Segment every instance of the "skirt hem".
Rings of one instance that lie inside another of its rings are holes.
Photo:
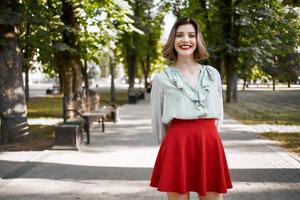
[[[151,185],[149,186],[157,189],[157,191],[162,192],[174,192],[180,194],[185,194],[189,192],[193,192],[197,193],[201,196],[206,196],[208,192],[216,192],[221,194],[225,194],[228,193],[228,190],[233,188],[234,187],[229,187],[225,190],[207,190],[205,193],[192,189],[184,191],[178,191],[170,189],[162,188],[156,187],[158,186]]]

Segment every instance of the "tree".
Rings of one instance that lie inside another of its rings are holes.
[[[237,81],[239,76],[247,80],[251,74],[252,68],[256,66],[273,77],[273,80],[279,78],[279,74],[284,73],[279,60],[286,55],[292,54],[299,45],[299,16],[295,15],[296,11],[293,6],[298,5],[297,1],[285,1],[281,2],[276,0],[250,1],[251,0],[223,0],[219,1],[209,0],[188,0],[180,1],[175,0],[169,1],[172,5],[174,14],[179,17],[195,17],[200,23],[210,56],[208,62],[217,68],[221,72],[221,68],[225,68],[226,82],[227,87],[226,94],[226,102],[234,102],[238,100],[237,93]],[[295,69],[296,66],[290,68]],[[298,70],[291,70],[295,72]]]
[[[297,73],[297,65],[284,65],[283,61],[286,56],[294,54],[297,46],[299,46],[299,19],[293,7],[284,6],[277,1],[266,0],[258,4],[256,2],[246,1],[241,5],[240,10],[242,14],[241,22],[243,25],[241,31],[241,45],[240,52],[245,58],[248,57],[248,59],[244,59],[244,61],[257,64],[263,71],[271,76],[273,81],[273,90],[275,90],[275,84],[282,74],[289,75],[285,72],[291,71]],[[290,66],[288,71],[287,66]]]
[[[1,140],[4,142],[8,142],[23,138],[24,136],[28,134],[27,113],[27,107],[25,103],[25,97],[23,83],[21,60],[21,54],[18,41],[18,25],[22,16],[23,11],[22,5],[16,0],[4,0],[0,2],[0,67],[1,71],[0,76],[0,98],[1,106],[0,104],[1,124]]]
[[[279,57],[279,64],[281,69],[281,73],[279,77],[279,80],[283,81],[281,82],[286,82],[288,83],[288,87],[290,87],[291,83],[292,82],[296,82],[298,79],[299,74],[300,76],[300,54],[296,52],[292,54],[288,54],[283,57]]]
[[[50,24],[51,16],[49,13],[49,9],[47,9],[45,5],[40,2],[36,0],[28,0],[23,2],[24,12],[23,17],[19,27],[20,31],[20,36],[19,38],[21,51],[23,56],[22,62],[23,70],[25,73],[25,97],[27,103],[29,100],[29,71],[32,67],[32,60],[36,57],[38,61],[42,61],[43,63],[47,63],[49,59],[46,60],[42,58],[48,58],[51,54],[51,49],[47,44],[51,44],[51,39]]]
[[[155,6],[153,1],[149,1],[144,5],[145,7],[144,13],[141,16],[142,23],[143,25],[141,29],[144,33],[137,36],[137,40],[139,45],[137,46],[138,58],[139,69],[141,69],[144,80],[144,87],[148,89],[148,80],[151,70],[153,70],[153,65],[160,61],[162,47],[160,39],[162,34],[162,26],[164,17],[169,9],[169,5],[165,3],[161,2],[161,3]]]

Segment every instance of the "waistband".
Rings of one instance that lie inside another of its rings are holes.
[[[190,119],[181,119],[173,118],[169,124],[168,126],[179,124],[208,124],[215,123],[216,119],[214,118],[206,118]]]

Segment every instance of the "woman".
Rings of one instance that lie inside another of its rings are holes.
[[[202,61],[208,58],[208,54],[198,24],[194,19],[188,18],[184,18],[176,22],[171,30],[169,38],[163,50],[163,56],[174,64],[155,76],[151,93],[152,123],[153,131],[157,137],[159,143],[161,143],[151,178],[150,186],[155,187],[160,191],[167,192],[168,200],[188,200],[190,191],[198,193],[199,199],[204,200],[219,200],[223,199],[223,193],[227,193],[227,189],[232,188],[232,184],[226,159],[222,142],[218,133],[222,123],[223,115],[222,85],[219,72],[214,68],[208,65],[202,65],[197,62]]]

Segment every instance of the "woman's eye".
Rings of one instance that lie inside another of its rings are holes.
[[[176,37],[183,37],[183,35],[179,34],[181,35],[176,35]]]
[[[196,36],[194,35],[189,35],[189,37],[194,38]]]

